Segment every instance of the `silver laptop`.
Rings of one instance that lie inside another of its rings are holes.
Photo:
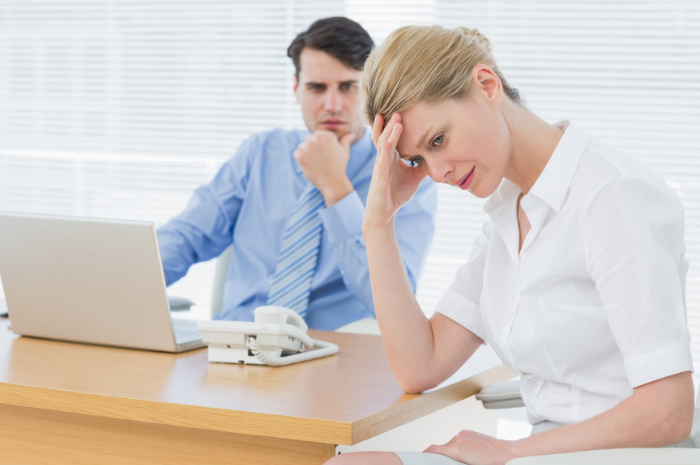
[[[193,321],[171,320],[154,223],[37,215],[0,213],[0,269],[12,330],[20,335],[85,343],[169,352],[180,352],[204,346]]]

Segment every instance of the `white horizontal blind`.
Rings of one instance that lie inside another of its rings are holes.
[[[447,26],[465,25],[479,28],[493,41],[497,60],[511,84],[519,88],[531,109],[547,121],[555,122],[565,118],[574,121],[594,137],[637,156],[662,175],[683,200],[686,210],[686,233],[687,257],[691,264],[687,285],[688,316],[695,364],[700,367],[700,78],[700,1],[551,1],[519,2],[493,1],[485,5],[480,2],[441,0],[438,22]]]
[[[686,233],[687,257],[691,263],[687,286],[688,316],[695,362],[700,363],[700,78],[700,1],[625,1],[506,1],[436,0],[400,10],[413,24],[438,24],[448,27],[463,26],[480,29],[494,45],[496,60],[512,86],[519,88],[529,108],[550,123],[566,119],[574,121],[595,138],[635,155],[661,173],[683,200],[686,210]],[[435,240],[419,290],[419,299],[427,312],[431,311],[450,282],[458,266],[466,260],[473,241],[487,217],[481,210],[482,201],[445,186],[439,186],[438,226]],[[388,17],[395,19],[396,3],[364,1],[354,3],[354,11],[361,22],[385,35],[389,29],[381,19]]]
[[[242,1],[124,1],[84,0],[72,1],[0,0],[0,210],[24,211],[151,220],[160,225],[183,208],[195,187],[209,180],[224,161],[232,156],[242,141],[252,133],[278,126],[289,128],[302,125],[292,90],[293,66],[285,51],[295,35],[318,17],[339,13],[339,1],[269,1],[253,3]],[[195,265],[187,277],[172,287],[172,294],[187,295],[203,307],[208,307],[214,263]]]
[[[700,361],[700,78],[700,3],[693,1],[606,1],[338,0],[334,2],[269,1],[254,3],[239,1],[18,1],[0,0],[0,209],[151,219],[160,224],[182,209],[194,186],[208,179],[248,134],[275,126],[303,127],[291,90],[292,67],[285,50],[294,35],[318,17],[344,14],[362,23],[378,43],[394,28],[408,24],[478,27],[494,44],[496,57],[509,82],[520,89],[529,107],[549,122],[569,118],[598,139],[636,155],[659,171],[682,198],[686,207],[688,259],[692,262],[688,282],[688,303],[695,361]],[[419,289],[419,300],[429,314],[468,252],[486,217],[481,211],[482,201],[440,185],[436,236]],[[198,266],[174,290],[207,305],[212,267]]]

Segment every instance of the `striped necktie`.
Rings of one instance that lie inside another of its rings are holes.
[[[303,191],[296,204],[288,221],[284,234],[281,248],[267,301],[267,305],[277,305],[286,307],[296,311],[305,318],[308,305],[311,284],[315,272],[322,232],[322,223],[318,211],[324,204],[323,195],[310,183]]]

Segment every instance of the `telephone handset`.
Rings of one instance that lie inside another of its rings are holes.
[[[264,306],[254,309],[254,322],[222,321],[199,321],[197,328],[208,347],[208,356],[210,362],[283,366],[336,354],[339,350],[338,345],[312,339],[306,334],[308,327],[302,317],[292,309],[276,306]]]

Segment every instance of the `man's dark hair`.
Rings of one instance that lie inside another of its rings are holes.
[[[293,61],[297,78],[300,71],[300,56],[303,49],[308,48],[321,51],[341,61],[345,66],[358,70],[363,70],[365,62],[374,45],[373,41],[365,29],[359,23],[344,17],[331,17],[315,21],[307,30],[298,34],[289,47],[287,54]]]

